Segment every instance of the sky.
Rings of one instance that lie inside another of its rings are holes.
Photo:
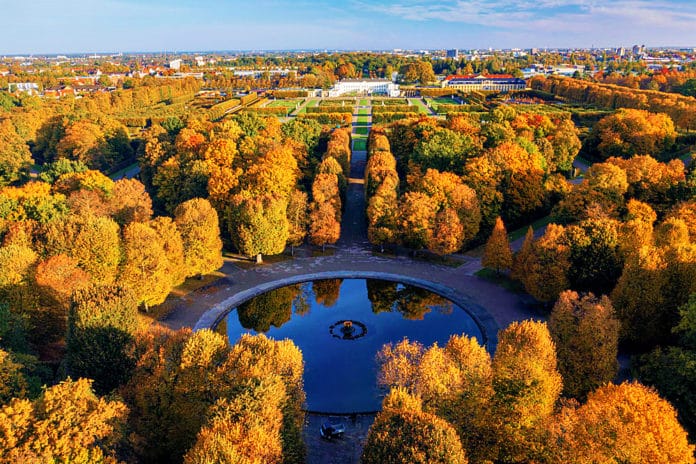
[[[364,50],[470,48],[519,48],[614,47],[635,45],[696,47],[696,0],[332,0],[306,1],[302,0],[106,0],[0,0],[0,10],[4,19],[0,32],[0,54],[161,51],[318,49]]]

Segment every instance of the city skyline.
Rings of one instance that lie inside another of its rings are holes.
[[[696,47],[696,32],[692,26],[696,20],[696,5],[687,0],[665,0],[654,2],[642,0],[541,0],[533,2],[528,0],[452,1],[389,0],[375,4],[360,0],[334,1],[299,1],[261,0],[251,3],[220,0],[164,0],[109,0],[105,1],[69,0],[59,3],[46,0],[37,0],[28,14],[20,3],[5,4],[3,11],[7,18],[16,18],[0,30],[0,54],[36,54],[110,52],[126,51],[331,49],[358,50],[472,48],[598,48],[645,44],[652,47],[671,46]]]

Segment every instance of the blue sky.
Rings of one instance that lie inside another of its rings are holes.
[[[0,0],[0,10],[4,19],[0,32],[0,54],[56,53],[114,51],[293,49],[304,48],[320,49],[473,48],[628,46],[641,43],[650,46],[696,46],[696,0],[384,0],[321,0],[317,1],[259,0],[31,0],[27,2]]]

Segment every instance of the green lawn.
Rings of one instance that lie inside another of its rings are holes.
[[[354,134],[363,135],[367,135],[369,131],[368,127],[360,126],[358,126],[354,128]]]
[[[309,107],[314,107],[319,105],[320,100],[316,99],[313,99],[309,101],[307,105]]]
[[[408,99],[411,104],[412,105],[416,107],[418,109],[415,111],[425,114],[430,114],[430,111],[420,98],[411,98],[409,99]]]
[[[360,125],[367,124],[369,120],[369,117],[367,116],[358,116],[357,119],[357,123]]]
[[[369,115],[370,113],[370,111],[371,110],[362,108],[358,110],[358,115]]]
[[[367,99],[362,99],[359,101],[359,105],[362,106],[368,106],[370,105],[370,101]]]
[[[294,108],[299,104],[301,104],[302,100],[275,100],[270,102],[267,106],[268,107],[279,107]]]
[[[364,138],[354,138],[353,141],[353,150],[356,151],[362,151],[366,150],[367,140]]]

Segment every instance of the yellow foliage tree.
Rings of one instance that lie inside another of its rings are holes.
[[[486,244],[482,261],[482,265],[486,267],[495,269],[497,274],[502,270],[510,270],[513,264],[512,253],[508,239],[507,232],[502,220],[499,216],[496,220],[494,228]]]

